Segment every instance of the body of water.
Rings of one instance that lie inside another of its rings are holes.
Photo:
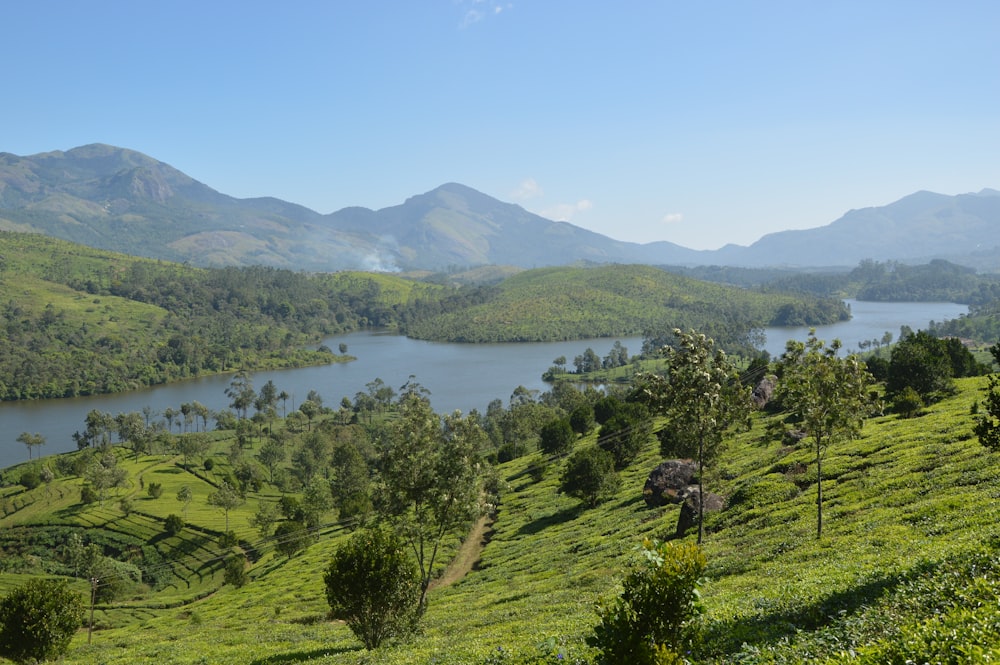
[[[523,344],[457,344],[419,341],[396,335],[368,332],[359,332],[327,339],[325,343],[334,350],[343,342],[355,361],[327,366],[255,373],[252,378],[257,390],[269,380],[292,397],[287,405],[290,412],[314,389],[323,397],[324,404],[336,408],[343,397],[351,398],[366,390],[365,385],[378,377],[396,391],[412,377],[431,392],[432,405],[438,412],[484,410],[493,399],[507,400],[518,386],[541,391],[549,388],[540,377],[558,356],[565,356],[571,366],[574,357],[590,347],[602,357],[609,352],[616,338]],[[85,414],[94,409],[115,414],[152,408],[158,419],[165,409],[196,401],[215,411],[228,408],[229,400],[224,394],[232,376],[208,377],[122,394],[67,399],[0,403],[0,468],[27,460],[27,448],[15,440],[21,432],[39,432],[48,443],[35,449],[33,455],[58,453],[76,449],[71,434],[84,429]],[[920,330],[930,322],[954,318],[968,311],[966,306],[949,303],[877,303],[848,301],[853,313],[852,321],[817,327],[817,335],[828,342],[839,337],[847,351],[857,350],[858,341],[881,339],[886,331],[898,338],[901,325]],[[765,348],[774,356],[780,355],[788,339],[805,339],[809,328],[768,328]],[[618,338],[631,354],[639,353],[643,338]]]

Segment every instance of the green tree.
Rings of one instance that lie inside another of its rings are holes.
[[[805,343],[790,340],[779,362],[780,378],[777,393],[781,404],[792,416],[806,435],[813,440],[817,470],[817,539],[822,537],[822,455],[828,445],[839,439],[851,439],[859,435],[869,408],[868,389],[872,380],[864,364],[854,354],[842,359],[837,354],[842,345],[836,339],[828,348],[823,340],[818,340],[813,329]]]
[[[338,441],[334,445],[331,457],[331,466],[333,473],[331,484],[334,505],[339,512],[339,519],[344,520],[367,514],[371,509],[370,487],[371,481],[367,462],[353,441]]]
[[[667,423],[662,432],[671,439],[672,452],[680,456],[695,458],[698,463],[699,512],[698,517],[698,544],[703,541],[704,474],[706,465],[715,461],[722,450],[725,434],[732,426],[747,422],[751,411],[751,389],[740,382],[738,370],[722,350],[715,348],[714,340],[693,331],[685,333],[675,328],[676,345],[666,348],[669,370],[667,377],[656,375],[643,375],[638,378],[635,396],[666,417]]]
[[[33,579],[14,589],[0,600],[0,655],[17,663],[39,662],[59,658],[65,654],[76,631],[80,628],[84,615],[83,600],[80,594],[71,590],[65,580]]]
[[[982,445],[992,450],[1000,450],[1000,374],[995,373],[990,375],[986,395],[979,415],[975,418],[974,432]],[[996,362],[1000,365],[1000,342],[989,348]]]
[[[190,488],[186,485],[181,487],[176,496],[177,500],[183,504],[183,513],[186,520],[187,509],[193,498],[193,494]]]
[[[608,419],[601,427],[598,438],[598,446],[612,454],[616,470],[624,469],[634,461],[652,434],[652,425],[647,407],[643,403],[630,402],[622,404],[615,414]]]
[[[217,490],[209,494],[207,498],[208,504],[219,508],[224,512],[225,518],[225,532],[229,533],[229,515],[230,511],[238,507],[244,503],[244,498],[239,492],[226,481],[221,481]]]
[[[285,461],[286,453],[284,446],[278,441],[270,437],[263,445],[257,454],[257,458],[269,472],[269,479],[272,484],[274,481],[274,469]]]
[[[246,584],[248,577],[246,569],[246,559],[244,555],[240,554],[235,554],[226,559],[224,570],[224,583],[240,588]]]
[[[563,455],[570,452],[576,439],[576,435],[568,419],[560,418],[546,423],[539,432],[539,446],[546,455]]]
[[[29,453],[29,461],[32,457],[32,450],[34,447],[44,445],[46,441],[45,437],[38,433],[23,432],[17,436],[17,442],[24,444],[26,446]]]
[[[647,540],[641,547],[642,560],[638,568],[629,574],[622,583],[622,592],[613,602],[599,604],[598,611],[600,620],[588,642],[600,651],[599,663],[606,665],[655,665],[686,662],[681,657],[691,644],[694,623],[700,612],[697,588],[705,571],[706,560],[699,547],[689,543],[659,543]]]
[[[421,577],[420,610],[425,609],[427,590],[431,580],[440,545],[445,536],[467,526],[479,514],[479,498],[481,483],[479,448],[486,436],[472,418],[466,423],[454,423],[445,431],[438,416],[431,408],[428,399],[417,392],[407,392],[401,400],[399,416],[390,426],[385,447],[378,462],[382,485],[376,495],[379,499],[378,510],[389,518],[413,550]]]
[[[368,650],[377,649],[386,639],[408,635],[414,628],[419,617],[419,599],[422,595],[421,586],[415,565],[405,552],[403,543],[395,536],[383,530],[377,529],[359,532],[335,551],[324,577],[327,598],[333,618],[343,620]]]
[[[175,535],[184,529],[184,523],[183,519],[175,514],[171,514],[164,520],[164,526],[165,532],[169,535]]]
[[[275,548],[278,553],[290,558],[300,551],[304,549],[309,545],[311,538],[310,532],[302,521],[295,520],[291,520],[280,523],[274,532]]]
[[[560,491],[570,496],[580,499],[591,507],[598,505],[601,501],[614,493],[620,485],[620,480],[615,470],[614,459],[611,453],[596,446],[590,446],[577,451],[568,459],[561,478]]]

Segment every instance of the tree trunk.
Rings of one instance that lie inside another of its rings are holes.
[[[817,498],[817,540],[821,539],[822,533],[822,484],[821,461],[821,446],[820,441],[817,437],[816,446],[817,472],[817,487],[818,491]]]

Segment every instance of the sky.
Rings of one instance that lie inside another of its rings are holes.
[[[40,0],[5,4],[0,52],[0,152],[29,155],[99,142],[132,149],[158,159],[225,194],[238,197],[272,196],[327,213],[349,206],[383,209],[448,182],[458,182],[533,212],[629,242],[670,241],[696,250],[750,244],[769,232],[825,226],[851,209],[888,204],[920,189],[951,195],[1000,187],[1000,5],[996,0],[726,1],[471,0],[121,1]]]

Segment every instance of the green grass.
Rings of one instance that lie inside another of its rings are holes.
[[[706,489],[730,496],[729,508],[708,518],[705,551],[709,561],[699,662],[725,663],[878,662],[900,644],[922,644],[955,638],[989,650],[999,647],[983,613],[1000,602],[1000,456],[981,447],[971,433],[970,405],[979,398],[982,379],[963,379],[956,395],[932,406],[920,418],[874,417],[858,440],[833,444],[824,457],[824,537],[815,539],[815,473],[809,450],[789,449],[764,438],[766,418],[758,418],[753,429],[734,438],[721,462],[708,474]],[[170,584],[160,592],[100,610],[92,645],[81,631],[65,663],[364,663],[411,664],[483,663],[500,648],[513,655],[534,656],[555,647],[571,661],[593,656],[584,642],[596,620],[595,601],[613,594],[643,537],[668,538],[674,531],[679,508],[648,509],[640,497],[645,477],[660,459],[652,441],[637,463],[625,470],[619,495],[591,510],[557,492],[559,465],[554,462],[539,482],[527,470],[542,461],[536,453],[501,466],[507,488],[490,541],[473,571],[457,583],[433,591],[421,634],[414,641],[366,654],[344,624],[329,622],[321,575],[333,549],[347,532],[333,529],[299,556],[287,560],[266,549],[250,571],[250,584],[240,589],[223,586],[213,563],[226,554],[200,532],[186,529],[179,538],[157,541],[165,553],[191,548],[175,561]],[[22,494],[3,488],[2,500],[31,497],[31,504],[0,520],[0,528],[53,521],[114,530],[147,542],[156,538],[160,518],[183,509],[174,496],[184,483],[192,487],[196,497],[187,511],[190,524],[221,531],[222,513],[204,503],[210,485],[177,467],[173,458],[146,455],[137,462],[125,461],[135,477],[164,484],[164,496],[152,501],[132,486],[134,513],[125,518],[112,502],[79,510],[59,503],[57,485],[79,483],[71,478]],[[260,496],[230,514],[231,527],[252,543],[257,537],[247,522]],[[9,588],[24,576],[0,574],[0,589]],[[963,633],[961,625],[978,626],[979,633]]]

